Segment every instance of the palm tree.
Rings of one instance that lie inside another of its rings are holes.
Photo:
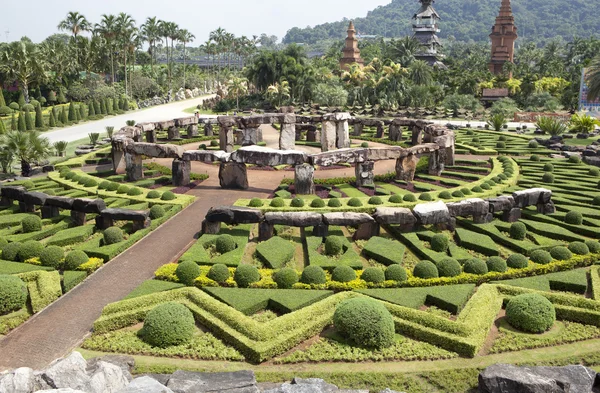
[[[21,170],[22,176],[27,177],[31,175],[31,164],[44,159],[50,156],[52,151],[49,140],[36,131],[28,131],[24,132],[14,131],[10,131],[0,137],[0,146],[12,154],[12,156],[21,161]]]
[[[81,32],[90,31],[91,27],[85,16],[77,12],[69,12],[64,20],[59,23],[58,28],[60,30],[66,31],[70,31],[75,39]]]
[[[183,87],[185,90],[186,86],[186,44],[190,42],[192,42],[195,37],[193,34],[186,29],[182,29],[180,30],[179,31],[179,41],[183,43]]]
[[[118,31],[117,17],[114,15],[109,15],[103,14],[102,19],[100,23],[95,25],[95,31],[103,37],[106,42],[108,49],[110,53],[111,69],[111,81],[113,84],[115,80],[114,61],[114,49],[115,41],[117,37]]]
[[[126,96],[128,94],[127,61],[128,53],[131,53],[131,48],[136,37],[136,33],[135,20],[129,15],[122,12],[118,16],[116,22],[118,34],[118,39],[120,48],[122,48],[122,53],[124,61],[125,92]]]
[[[156,43],[160,38],[160,21],[155,17],[148,17],[145,23],[141,26],[141,30],[149,44],[149,52],[151,59],[151,71],[154,76],[154,63],[156,60]]]
[[[236,97],[236,108],[239,112],[239,96],[248,93],[248,82],[246,78],[236,77],[229,81],[229,92]]]
[[[272,99],[277,100],[279,106],[281,106],[282,102],[284,98],[290,98],[290,88],[289,84],[285,79],[280,83],[276,83],[268,87],[267,93]]]
[[[37,45],[29,41],[16,41],[7,45],[0,55],[0,71],[4,73],[10,78],[17,81],[19,84],[26,102],[29,103],[29,88],[32,84],[41,82],[45,77],[45,64],[41,54],[39,52]]]
[[[421,60],[416,60],[411,63],[409,67],[410,79],[417,85],[430,85],[433,79],[432,69],[427,63]]]
[[[600,97],[600,55],[597,55],[592,61],[589,68],[589,72],[587,76],[588,94],[588,101],[592,101]]]
[[[419,41],[412,37],[408,36],[396,41],[392,41],[390,46],[391,56],[395,61],[405,66],[409,65],[415,60],[415,56],[419,51],[422,47],[422,45]]]
[[[574,114],[571,119],[570,126],[571,126],[570,130],[577,133],[588,134],[594,131],[596,126],[600,125],[600,121],[586,114]]]

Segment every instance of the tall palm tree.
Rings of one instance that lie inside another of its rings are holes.
[[[180,30],[179,31],[179,41],[183,43],[183,87],[185,90],[186,86],[186,44],[193,41],[195,39],[195,35],[194,35],[186,29],[182,29]]]
[[[160,38],[160,21],[155,17],[148,17],[145,23],[141,27],[141,31],[144,35],[146,39],[149,44],[149,52],[151,59],[151,71],[154,76],[154,64],[156,60],[156,43]]]
[[[132,16],[122,12],[118,16],[116,21],[118,34],[119,47],[121,48],[124,62],[125,95],[129,94],[128,93],[128,82],[127,71],[128,67],[127,62],[128,55],[131,51],[131,47],[134,40],[136,32],[135,21]]]
[[[77,12],[69,12],[64,20],[61,21],[58,26],[58,29],[64,31],[70,31],[74,38],[75,38],[82,32],[91,30],[91,26],[85,16]]]
[[[32,84],[42,82],[45,77],[45,63],[41,54],[39,53],[37,45],[29,41],[16,41],[7,45],[4,50],[0,53],[0,72],[4,73],[10,78],[17,81],[21,88],[26,102],[29,102],[29,88]]]
[[[229,92],[236,97],[236,108],[239,112],[239,96],[248,93],[248,82],[246,78],[234,77],[229,83]]]
[[[111,81],[113,84],[115,80],[114,61],[114,48],[116,39],[118,34],[118,29],[117,18],[115,15],[111,15],[103,14],[102,19],[100,23],[95,25],[95,31],[103,37],[106,42],[106,45],[110,53],[111,69]]]
[[[28,131],[24,132],[14,131],[10,131],[0,137],[0,146],[10,152],[14,158],[20,160],[22,176],[27,177],[31,175],[31,164],[49,157],[52,151],[49,140],[36,131]]]
[[[600,97],[600,55],[597,55],[592,61],[589,68],[589,72],[587,76],[588,94],[588,101],[592,101]]]
[[[429,85],[433,80],[433,75],[432,68],[425,62],[421,60],[415,60],[410,64],[409,69],[410,77],[413,82],[417,85]]]

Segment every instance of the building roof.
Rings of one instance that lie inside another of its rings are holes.
[[[492,89],[483,89],[482,96],[483,99],[497,99],[507,97],[509,96],[509,92],[508,88],[494,88]]]

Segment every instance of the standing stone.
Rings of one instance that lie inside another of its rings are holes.
[[[190,184],[191,162],[178,159],[174,159],[172,166],[172,182],[175,187],[185,186]]]
[[[301,195],[310,195],[315,193],[314,174],[315,169],[312,165],[304,163],[306,164],[298,165],[295,168],[295,193]]]
[[[377,124],[376,138],[383,138],[384,134],[384,126],[383,122],[379,122],[381,123]]]
[[[235,141],[235,145],[241,146],[243,142],[244,138],[244,133],[243,131],[238,129],[239,130],[235,130],[234,135]]]
[[[522,213],[520,208],[512,208],[514,209],[504,211],[502,219],[506,222],[513,223],[518,221],[521,219]]]
[[[551,214],[555,214],[556,210],[554,203],[551,201],[547,203],[542,203],[537,205],[537,212],[546,215]]]
[[[392,122],[389,127],[389,137],[390,141],[398,142],[402,140],[402,129],[401,125],[395,124],[397,123]]]
[[[205,136],[213,136],[213,128],[212,124],[208,123],[205,123],[204,126],[204,130]]]
[[[220,149],[228,153],[233,152],[234,146],[234,138],[233,131],[232,127],[225,126],[221,125],[219,133]]]
[[[380,235],[380,226],[377,222],[373,221],[374,222],[369,222],[360,224],[357,229],[353,236],[353,241],[360,240],[368,240],[372,238]]]
[[[168,140],[171,140],[180,139],[180,132],[178,127],[174,126],[170,126],[167,131],[168,136]]]
[[[71,218],[74,225],[75,226],[81,226],[85,225],[87,221],[85,212],[75,211],[76,210],[71,210]]]
[[[321,148],[323,152],[331,151],[336,149],[336,126],[335,122],[331,121],[325,121],[322,123],[321,140]]]
[[[414,178],[419,159],[417,155],[412,154],[407,156],[398,158],[396,162],[396,180],[402,180],[408,182],[413,182]]]
[[[296,135],[295,124],[291,124],[281,123],[281,129],[279,142],[279,146],[280,150],[293,150],[295,147],[295,139]]]
[[[146,138],[146,142],[149,143],[156,143],[157,141],[156,136],[156,132],[155,130],[145,131]]]
[[[187,126],[187,138],[193,138],[198,136],[198,125],[196,124],[191,124]]]
[[[420,127],[416,126],[414,126],[412,130],[412,145],[415,146],[420,145],[422,142],[423,131]]]
[[[347,119],[342,121],[337,122],[336,128],[337,136],[336,147],[339,149],[351,148],[351,141],[349,135],[349,128]]]
[[[143,179],[143,167],[142,156],[135,154],[125,153],[126,172],[127,180],[130,181],[137,181]]]
[[[354,129],[353,136],[361,136],[364,129],[364,125],[362,123],[358,122],[354,124]]]
[[[307,136],[306,138],[307,142],[316,142],[317,140],[317,131],[315,130],[308,130],[307,132]]]
[[[221,227],[221,222],[211,222],[203,219],[202,224],[202,233],[205,234],[211,234],[215,235],[220,233]]]
[[[429,158],[429,167],[428,171],[429,175],[437,176],[441,175],[445,167],[445,149],[440,149],[432,152]]]
[[[329,236],[329,226],[325,224],[318,224],[320,225],[315,225],[313,228],[312,236],[325,238]]]
[[[248,146],[257,145],[259,142],[259,129],[257,128],[248,128],[243,131],[243,139],[241,145],[244,146]]]
[[[113,169],[115,173],[121,175],[126,173],[125,152],[117,147],[113,144],[111,151],[112,161],[113,165]]]
[[[50,206],[46,205],[41,207],[42,219],[44,219],[58,217],[60,214],[59,208],[55,206]]]
[[[270,239],[274,236],[274,225],[270,224],[265,221],[259,223],[259,236],[258,241],[261,242],[266,241]]]
[[[358,187],[369,187],[374,186],[374,172],[373,174],[374,166],[374,161],[368,161],[361,163],[357,163],[355,169],[356,179],[356,183]]]
[[[246,165],[242,163],[230,162],[225,163],[220,164],[219,174],[220,186],[225,189],[249,189],[247,171]]]

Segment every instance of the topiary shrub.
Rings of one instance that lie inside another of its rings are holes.
[[[272,199],[269,206],[279,208],[284,207],[285,203],[283,198],[277,197],[273,199]]]
[[[439,193],[438,196],[441,199],[451,199],[452,197],[451,193],[448,191],[443,191]]]
[[[291,200],[290,206],[296,208],[300,208],[304,207],[305,203],[303,199],[299,198],[295,198]]]
[[[392,203],[399,204],[403,202],[403,198],[401,195],[395,194],[389,197],[388,202]],[[413,194],[409,194],[407,195],[411,195]]]
[[[542,176],[542,182],[545,183],[551,184],[555,182],[554,174],[547,172]]]
[[[96,180],[92,178],[87,178],[86,180],[85,178],[84,186],[89,188],[98,186],[98,184]],[[131,195],[133,194],[128,194]],[[140,194],[135,194],[138,195]],[[130,191],[131,193],[131,190]],[[141,191],[140,192],[141,194]]]
[[[567,248],[562,246],[558,246],[551,249],[550,253],[553,259],[560,261],[568,260],[572,258],[573,257],[572,252]]]
[[[140,188],[134,187],[130,189],[129,190],[127,193],[128,196],[138,196],[143,194],[143,192]]]
[[[525,256],[521,254],[515,253],[517,254],[512,254],[507,260],[506,262],[508,267],[515,269],[522,269],[527,267],[529,263],[529,259]]]
[[[548,251],[542,250],[536,250],[531,253],[530,257],[531,261],[535,263],[544,265],[550,263],[553,259],[551,255]]]
[[[341,207],[342,205],[339,199],[337,198],[330,198],[328,202],[328,207],[337,208]]]
[[[463,188],[460,190],[464,196],[467,196],[472,194],[471,190],[467,188]]]
[[[368,200],[368,204],[371,205],[382,205],[383,203],[382,199],[378,196],[373,196]]]
[[[210,143],[210,145],[211,147],[215,147],[219,146],[219,141],[215,140],[211,140]]]
[[[486,263],[482,260],[477,258],[474,258],[466,261],[463,267],[464,272],[467,273],[479,275],[483,275],[488,273],[488,267]]]
[[[111,182],[107,188],[107,191],[113,191],[113,192],[118,190],[120,186],[118,183],[112,182]]]
[[[528,144],[528,147],[534,149],[539,147],[539,145],[537,141],[535,140],[530,140]]]
[[[252,198],[249,203],[248,206],[251,207],[256,207],[254,208],[262,207],[263,205],[263,203],[261,199],[259,198]]]
[[[407,273],[405,268],[398,264],[394,264],[389,266],[385,269],[385,279],[395,281],[402,282],[407,280]]]
[[[150,208],[149,215],[150,219],[158,219],[163,217],[166,213],[163,206],[159,205],[155,205]]]
[[[600,242],[591,240],[589,240],[584,243],[588,246],[589,251],[592,253],[600,253]]]
[[[430,245],[431,245],[431,249],[438,252],[445,252],[448,250],[449,244],[449,240],[447,236],[443,234],[436,234],[431,238]]]
[[[495,257],[490,257],[486,262],[487,267],[489,272],[504,272],[508,269],[507,263],[505,260],[500,257],[494,256]]]
[[[89,258],[86,253],[80,250],[75,250],[70,252],[66,255],[65,260],[63,266],[64,270],[75,270],[81,265],[87,262]]]
[[[506,148],[506,143],[502,141],[500,141],[496,143],[496,148],[500,148],[502,149]]]
[[[122,229],[118,227],[113,226],[106,229],[103,234],[104,244],[105,245],[109,245],[118,243],[124,240],[124,235]]]
[[[41,264],[44,266],[51,267],[57,269],[60,265],[64,257],[64,252],[62,247],[57,246],[53,245],[47,247],[41,252],[40,257]]]
[[[130,188],[126,185],[119,185],[119,186],[116,191],[117,191],[117,194],[127,194]]]
[[[233,236],[228,234],[224,234],[217,237],[215,244],[216,250],[219,254],[224,254],[234,250],[238,247]]]
[[[452,197],[457,198],[463,198],[465,195],[461,192],[463,191],[457,190],[451,193]]]
[[[171,191],[167,191],[163,193],[160,200],[169,201],[176,199],[176,195],[172,192]]]
[[[550,163],[546,163],[543,168],[544,171],[547,172],[554,172],[554,165]]]
[[[200,276],[201,273],[200,268],[194,261],[186,261],[179,263],[175,272],[176,276],[181,283],[187,286],[193,286],[196,278]]]
[[[230,277],[230,273],[229,269],[226,265],[222,264],[216,264],[212,266],[207,274],[208,278],[218,283],[223,283],[227,281]]]
[[[18,254],[18,260],[23,262],[29,259],[39,257],[44,249],[44,245],[38,241],[34,240],[29,240],[22,243],[19,249]]]
[[[527,230],[526,225],[520,222],[516,222],[511,225],[511,226],[509,230],[510,237],[516,240],[523,240],[526,238]]]
[[[581,225],[583,222],[583,217],[582,213],[575,211],[569,211],[565,216],[565,222],[569,224],[576,225]]]
[[[433,199],[431,195],[428,193],[423,193],[419,196],[419,200],[424,201],[431,201]]]
[[[35,187],[35,183],[34,185],[33,181],[28,180],[20,184],[28,190]]]
[[[446,258],[437,263],[438,273],[440,277],[454,277],[460,275],[462,272],[461,266],[458,261],[452,258]]]
[[[598,177],[600,176],[600,169],[598,168],[590,168],[588,172],[588,174],[589,176]]]
[[[155,347],[166,348],[172,346],[181,345],[189,342],[193,337],[195,330],[195,323],[194,316],[188,308],[181,304],[173,302],[169,302],[158,306],[148,312],[144,321],[143,327],[139,333],[140,337],[147,343]]]
[[[22,230],[23,233],[30,233],[34,232],[39,231],[42,229],[42,221],[40,217],[35,215],[29,215],[25,217],[24,217],[21,222]]]
[[[343,244],[341,238],[337,236],[328,236],[326,239],[325,244],[324,251],[325,249],[325,254],[329,256],[337,256],[343,253]]]
[[[576,241],[577,242],[571,242],[568,246],[569,251],[576,255],[586,255],[590,253],[590,251],[588,247],[584,242],[580,242]]]
[[[19,250],[21,247],[21,243],[17,242],[13,242],[6,245],[2,248],[2,258],[3,260],[12,261],[18,261],[18,256]]]
[[[353,207],[360,207],[363,205],[360,199],[356,198],[351,198],[347,203],[348,206]]]
[[[348,299],[340,303],[336,308],[333,318],[334,325],[337,331],[344,337],[355,344],[364,347],[382,349],[390,346],[394,343],[395,335],[395,325],[391,314],[380,302],[367,298],[358,298]]]
[[[11,275],[0,275],[0,315],[7,314],[19,310],[24,307],[25,307],[28,295],[27,288],[22,279],[17,276]]]
[[[261,277],[259,271],[255,266],[249,265],[241,265],[236,268],[234,275],[234,279],[237,284],[239,288],[246,288],[250,286],[250,284],[260,281]]]
[[[577,155],[571,155],[568,160],[571,163],[577,164],[581,163],[581,157]]]
[[[147,199],[158,199],[161,197],[161,193],[155,190],[150,190],[146,196]]]
[[[600,195],[595,197],[594,197],[591,204],[595,206],[600,206]]]
[[[471,191],[474,193],[482,193],[483,191],[483,190],[480,186],[476,186],[471,189]]]
[[[528,333],[542,333],[548,330],[553,326],[556,319],[556,313],[553,304],[546,298],[539,294],[524,294],[516,296],[509,301],[506,307],[506,318],[508,323],[515,328]]]
[[[367,282],[372,283],[378,284],[384,282],[386,278],[384,271],[380,268],[373,267],[369,267],[365,269],[361,275],[361,279]]]
[[[360,146],[362,147],[360,148],[368,148],[369,146],[368,142],[362,142]]]
[[[326,206],[324,201],[320,198],[317,198],[313,199],[310,206],[313,208],[323,208]]]
[[[491,186],[487,183],[482,183],[479,187],[483,190],[490,190],[491,188]]]
[[[417,263],[413,270],[413,275],[416,277],[426,279],[439,277],[439,273],[436,265],[429,261],[422,261]]]
[[[103,181],[99,183],[101,184],[98,185],[98,189],[105,190],[107,190],[110,184],[110,182],[106,180]]]
[[[341,282],[343,283],[352,281],[356,279],[356,272],[351,267],[342,265],[343,266],[338,266],[333,270],[332,275],[332,280],[337,282]]]
[[[274,274],[273,275],[273,279],[277,285],[281,289],[287,289],[292,288],[292,286],[298,282],[298,273],[292,268],[287,267],[281,269]]]
[[[417,200],[416,196],[413,194],[407,194],[401,199],[405,202],[416,202]]]
[[[320,266],[310,265],[304,269],[301,275],[300,281],[305,284],[326,284],[326,275],[324,270]]]
[[[538,162],[540,161],[540,157],[537,155],[531,155],[530,158],[530,160],[534,162]]]

